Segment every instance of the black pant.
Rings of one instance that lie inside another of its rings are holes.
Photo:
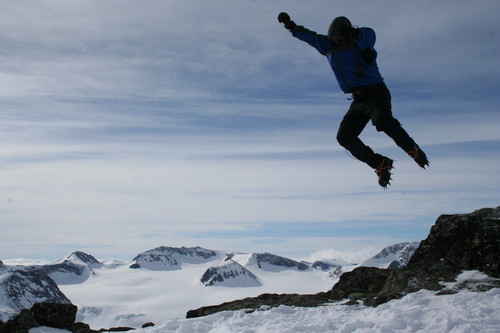
[[[378,132],[383,131],[396,142],[395,143],[405,151],[410,151],[416,146],[415,142],[402,127],[398,120],[393,117],[391,109],[391,95],[385,84],[376,84],[378,85],[360,88],[353,93],[353,101],[348,111],[340,124],[337,137],[338,142],[359,160],[364,162],[374,169],[381,163],[383,156],[375,153],[372,149],[364,144],[358,137],[370,119]]]

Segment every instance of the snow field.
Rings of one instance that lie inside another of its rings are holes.
[[[375,308],[360,305],[354,306],[348,306],[336,304],[315,308],[295,308],[283,306],[266,311],[259,311],[252,313],[247,313],[243,311],[231,312],[224,312],[201,318],[168,321],[153,328],[143,329],[137,332],[160,333],[275,333],[280,332],[295,333],[302,332],[313,333],[331,332],[346,333],[408,333],[412,332],[431,333],[500,333],[500,289],[496,288],[484,293],[465,291],[452,295],[436,296],[434,292],[423,290],[406,296],[399,300],[394,300]]]
[[[181,270],[167,271],[153,271],[142,269],[131,269],[126,265],[110,268],[105,266],[94,270],[95,274],[82,284],[59,285],[60,290],[78,307],[77,321],[82,321],[87,323],[94,329],[106,328],[120,326],[141,327],[144,323],[151,321],[157,323],[173,318],[184,318],[188,310],[200,307],[267,293],[315,293],[329,289],[335,284],[336,280],[326,279],[324,272],[314,270],[303,272],[292,270],[278,272],[270,272],[252,269],[262,283],[260,287],[233,288],[217,286],[206,287],[200,282],[200,278],[206,270],[215,263],[211,262],[202,264],[183,264]]]

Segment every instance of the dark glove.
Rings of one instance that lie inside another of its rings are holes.
[[[284,24],[285,28],[289,30],[293,29],[296,25],[293,21],[291,21],[290,17],[287,13],[283,12],[281,12],[278,16],[278,20],[279,22]]]

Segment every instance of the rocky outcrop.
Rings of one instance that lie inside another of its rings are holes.
[[[183,263],[197,264],[207,262],[217,258],[217,254],[215,251],[209,250],[199,247],[187,248],[183,247],[179,248],[161,246],[157,248],[143,252],[138,255],[133,259],[134,263],[130,265],[130,268],[135,269],[140,269],[138,268],[153,270],[180,270]]]
[[[25,332],[27,333],[31,328],[45,326],[63,329],[71,330],[75,322],[77,307],[71,304],[47,303],[37,303],[30,309],[23,309],[18,315],[7,322],[0,325],[0,333]]]
[[[422,242],[405,267],[394,269],[383,269],[371,267],[359,267],[351,272],[344,273],[330,291],[313,295],[287,295],[265,294],[255,297],[192,310],[187,313],[188,318],[202,316],[226,310],[250,309],[254,310],[282,305],[301,306],[317,306],[336,300],[348,299],[347,304],[357,303],[361,299],[367,305],[375,306],[391,300],[422,289],[426,289],[439,291],[445,289],[443,282],[452,281],[464,270],[478,270],[494,278],[487,283],[483,283],[479,288],[473,283],[475,291],[482,291],[496,287],[500,287],[500,240],[500,207],[482,209],[469,214],[445,215],[440,216],[432,228],[428,237]],[[464,283],[464,288],[472,284]]]
[[[263,294],[256,297],[251,297],[236,301],[228,302],[217,305],[204,307],[197,309],[188,311],[186,318],[192,318],[199,317],[208,315],[222,311],[231,311],[244,309],[250,312],[260,309],[267,309],[271,307],[276,307],[280,305],[299,306],[308,307],[315,306],[319,306],[329,301],[328,295],[325,293],[320,293],[315,295],[285,294]]]
[[[259,279],[251,272],[247,269],[236,262],[228,260],[222,264],[210,267],[203,275],[200,280],[205,286],[214,286],[237,287],[254,287],[261,286]]]
[[[306,264],[299,262],[283,257],[269,253],[254,253],[250,258],[247,266],[255,266],[263,270],[268,271],[274,271],[274,272],[292,269],[301,271],[308,270],[309,266]]]
[[[394,298],[398,298],[421,289],[438,290],[443,289],[443,282],[452,281],[462,270],[477,270],[495,278],[500,278],[500,263],[498,259],[500,255],[500,206],[495,209],[488,208],[479,210],[469,214],[443,215],[438,218],[429,235],[420,245],[406,267],[392,272],[376,300],[376,304],[380,304]]]

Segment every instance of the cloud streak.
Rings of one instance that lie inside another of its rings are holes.
[[[129,259],[137,253],[158,245],[195,246],[244,251],[267,251],[304,257],[312,253],[363,253],[397,241],[420,240],[440,213],[466,212],[481,207],[498,205],[499,173],[498,94],[493,93],[498,85],[498,25],[493,8],[500,7],[495,0],[473,4],[463,1],[404,3],[392,1],[363,3],[363,11],[348,4],[333,4],[325,0],[308,6],[292,1],[235,3],[224,1],[177,3],[170,1],[108,1],[104,3],[81,1],[38,1],[27,6],[21,2],[0,4],[0,162],[0,258],[39,257],[54,259],[78,247],[98,256]],[[291,37],[275,20],[278,12],[287,10],[297,22],[322,32],[337,13],[349,16],[356,24],[376,29],[381,71],[392,91],[395,115],[428,153],[432,164],[428,171],[421,171],[391,140],[368,125],[361,137],[375,149],[396,159],[395,179],[389,191],[378,189],[373,171],[348,156],[336,142],[334,133],[350,101],[340,93],[326,62],[315,50]]]

